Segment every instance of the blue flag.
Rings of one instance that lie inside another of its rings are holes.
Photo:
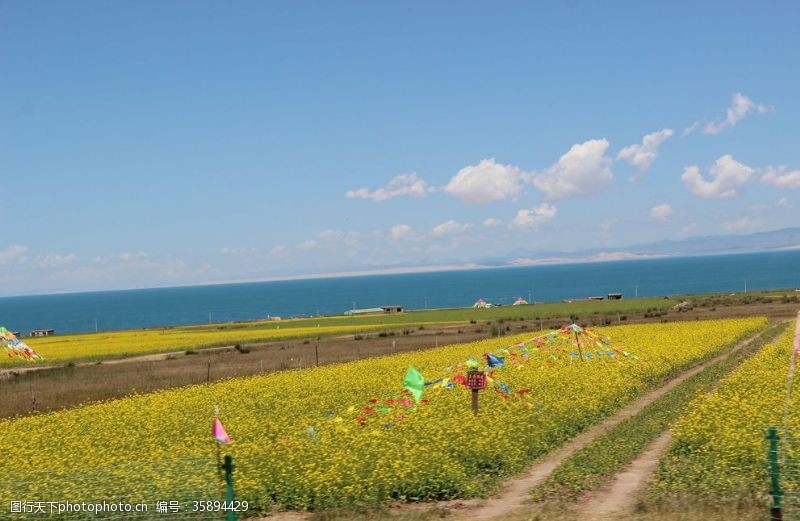
[[[488,366],[491,367],[504,366],[504,358],[491,354],[487,354],[486,357]]]

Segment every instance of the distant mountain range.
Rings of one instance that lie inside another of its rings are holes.
[[[666,240],[650,243],[611,248],[594,248],[570,252],[554,251],[516,250],[504,256],[475,260],[479,264],[489,266],[542,264],[552,263],[605,261],[668,256],[684,256],[741,253],[760,251],[800,248],[800,226],[770,231],[736,235],[732,234],[695,237],[678,240]]]

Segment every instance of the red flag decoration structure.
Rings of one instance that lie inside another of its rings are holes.
[[[547,364],[553,364],[560,360],[570,363],[584,362],[621,363],[624,359],[637,360],[635,356],[614,343],[608,338],[575,324],[571,324],[562,328],[498,350],[492,353],[485,353],[482,357],[484,362],[482,369],[487,372],[488,387],[505,399],[515,401],[525,408],[540,408],[531,395],[531,390],[526,388],[514,389],[500,381],[504,370],[543,361]],[[482,365],[476,358],[470,358],[465,361],[445,369],[448,375],[435,382],[445,389],[454,389],[460,386],[466,388],[467,382],[464,373],[471,369],[479,369]]]
[[[14,334],[9,331],[4,327],[0,326],[0,340],[11,358],[16,357],[32,362],[43,361],[42,357],[26,344],[18,339]]]
[[[518,348],[532,356],[545,356],[551,360],[562,358],[578,359],[582,361],[602,360],[609,361],[617,361],[621,358],[637,359],[634,355],[611,342],[609,338],[601,336],[588,329],[575,324],[571,324],[562,328],[517,344]]]
[[[402,424],[406,416],[435,399],[439,392],[467,388],[466,372],[471,369],[487,371],[487,388],[508,401],[516,403],[526,409],[540,409],[543,405],[536,402],[531,389],[526,388],[514,389],[501,381],[504,371],[535,363],[554,364],[558,362],[567,363],[593,363],[616,364],[639,359],[607,338],[576,324],[572,324],[500,349],[494,352],[483,354],[481,358],[471,358],[444,368],[440,377],[427,382],[416,366],[407,367],[401,391],[373,397],[361,407],[354,405],[338,413],[332,410],[327,413],[327,423],[336,431],[347,431],[354,423],[362,428],[370,424],[384,428],[393,428]],[[313,425],[307,428],[307,436],[315,440],[319,439],[319,430]]]

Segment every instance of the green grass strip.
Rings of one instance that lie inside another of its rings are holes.
[[[781,324],[769,327],[759,339],[718,362],[712,364],[702,371],[679,384],[670,391],[647,406],[638,414],[625,420],[562,462],[544,483],[534,489],[532,493],[534,501],[568,501],[576,498],[583,493],[598,487],[636,458],[648,444],[666,430],[684,411],[689,402],[699,394],[711,391],[723,377],[777,336],[786,326]]]

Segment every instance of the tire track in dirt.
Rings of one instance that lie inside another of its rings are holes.
[[[676,375],[662,385],[640,397],[605,420],[576,436],[529,468],[526,474],[521,477],[509,480],[502,486],[499,494],[487,500],[478,502],[464,501],[456,506],[460,511],[459,519],[472,520],[503,519],[517,513],[529,505],[531,490],[545,481],[556,468],[566,459],[623,421],[638,414],[643,409],[684,381],[702,371],[708,366],[724,359],[734,352],[743,348],[759,339],[766,332],[763,330],[739,342],[731,349],[704,361]]]
[[[611,515],[617,516],[633,512],[639,499],[648,485],[657,468],[661,457],[670,445],[672,438],[671,431],[667,430],[645,447],[637,458],[630,463],[603,486],[580,497],[573,506],[573,510],[582,514],[592,516],[598,520]]]

